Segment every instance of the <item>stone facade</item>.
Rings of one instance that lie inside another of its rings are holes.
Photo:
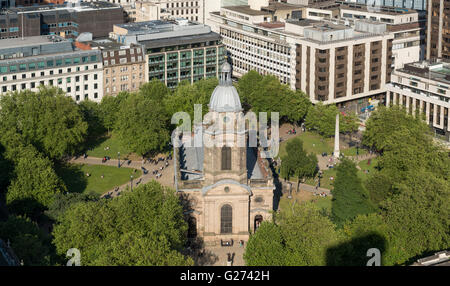
[[[247,241],[250,234],[256,230],[260,222],[264,220],[270,220],[273,207],[273,194],[274,186],[268,165],[267,159],[262,159],[257,147],[250,147],[244,142],[248,142],[248,130],[239,130],[236,123],[238,117],[243,115],[239,100],[235,101],[221,98],[220,104],[224,105],[231,111],[223,112],[218,112],[210,105],[210,113],[212,120],[209,125],[203,124],[200,128],[204,142],[206,142],[207,135],[217,143],[210,145],[206,143],[201,147],[185,147],[175,148],[176,189],[185,202],[185,212],[190,223],[189,238],[197,237],[202,238],[206,245],[218,245],[222,241],[232,241],[237,244],[240,240]],[[230,75],[228,86],[224,79],[225,75],[222,71],[221,83],[212,95],[211,102],[214,102],[213,97],[232,97],[238,96],[236,91],[230,92],[233,88]],[[210,128],[219,122],[227,122],[222,125],[218,124],[219,128]],[[230,106],[238,101],[237,108]],[[231,125],[237,128],[227,128]],[[224,116],[228,120],[223,120]],[[226,105],[228,101],[230,105]]]

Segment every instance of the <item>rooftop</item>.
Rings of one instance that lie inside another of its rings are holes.
[[[245,14],[250,16],[269,15],[271,14],[267,11],[264,11],[254,10],[249,7],[251,6],[246,5],[242,5],[240,6],[231,6],[223,7],[223,9],[225,9],[233,11],[241,14]]]
[[[69,10],[71,12],[76,12],[97,10],[108,9],[114,9],[121,8],[119,5],[104,1],[97,1],[95,2],[82,2],[78,4],[72,4],[70,3],[58,5],[53,4],[33,6],[22,7],[18,7],[0,10],[0,14],[12,14],[16,13],[18,14],[25,13],[29,13],[59,11]]]
[[[155,20],[149,21],[128,23],[122,24],[117,24],[116,26],[128,31],[128,34],[137,34],[144,33],[148,34],[153,33],[168,32],[180,29],[192,27],[198,27],[203,25],[196,22],[192,22],[183,18],[179,18],[175,20]]]
[[[366,5],[357,3],[346,2],[342,2],[340,6],[340,9],[351,10],[355,11],[368,12],[380,14],[393,15],[410,14],[414,14],[419,12],[416,10],[405,8],[393,7],[385,6],[381,6],[374,8],[369,11]]]
[[[255,10],[250,8],[250,5],[228,6],[222,8],[225,9],[233,11],[241,14],[245,14],[251,16],[269,15],[279,10],[293,10],[305,7],[304,6],[279,2],[269,2],[269,6],[263,7],[259,10]]]
[[[407,64],[401,69],[398,69],[399,72],[407,73],[413,75],[424,78],[432,79],[433,80],[448,84],[450,84],[450,63],[439,59],[435,61],[424,61]]]
[[[31,37],[18,38],[4,39],[0,40],[0,49],[15,48],[28,46],[39,45],[50,44],[58,42],[68,42],[68,40],[58,36],[33,36]]]

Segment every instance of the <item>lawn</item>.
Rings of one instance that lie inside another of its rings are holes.
[[[356,155],[357,148],[355,147],[351,147],[346,149],[345,148],[341,148],[340,152],[344,155],[348,157],[349,156],[356,156],[357,154]],[[359,148],[358,152],[360,153],[357,155],[364,155],[368,153],[367,149]]]
[[[303,142],[303,147],[308,153],[321,154],[324,152],[331,154],[333,150],[334,146],[334,138],[324,138],[317,134],[308,131],[302,133],[297,136],[285,141],[281,142],[280,147],[279,153],[279,157],[286,155],[286,145],[288,141],[294,138],[300,138]]]
[[[332,176],[334,180],[336,177],[336,170],[337,169],[334,168],[330,169],[324,170],[322,175],[321,182],[321,186],[319,187],[325,188],[331,190],[333,189],[333,180],[331,180],[331,178]],[[315,178],[310,178],[305,181],[305,183],[309,185],[316,186],[318,182],[318,177],[317,174]]]
[[[292,197],[292,199],[289,199],[285,193],[281,198],[279,205],[279,210],[282,211],[290,211],[293,204],[296,202],[296,204],[308,201],[312,201],[313,202],[317,205],[319,209],[323,209],[328,213],[332,212],[331,211],[331,198],[330,196],[326,197],[314,196],[312,193],[304,191],[298,192],[300,193],[293,192]]]
[[[88,156],[96,157],[101,158],[105,156],[109,156],[113,159],[117,159],[118,155],[118,152],[120,152],[120,158],[122,159],[128,157],[128,156],[133,153],[127,148],[122,146],[118,138],[118,137],[113,134],[112,136],[108,137],[93,149],[89,150],[87,153]]]
[[[370,165],[368,165],[368,159],[366,160],[364,160],[358,163],[358,165],[361,169],[362,170],[358,170],[358,174],[361,178],[363,181],[367,179],[370,174],[375,172],[377,170],[375,169],[378,161],[378,158],[372,158],[371,161]],[[368,170],[369,171],[368,173],[364,173],[364,170]]]
[[[68,188],[69,192],[79,192],[94,193],[100,196],[101,195],[110,190],[114,189],[114,187],[122,185],[130,181],[131,174],[135,178],[141,177],[142,171],[129,168],[119,168],[110,166],[92,165],[78,165],[72,164],[59,169],[58,173]],[[85,175],[89,173],[89,178]],[[100,178],[103,174],[104,178]]]

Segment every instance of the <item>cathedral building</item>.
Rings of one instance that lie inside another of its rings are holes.
[[[199,135],[201,140],[192,139],[189,143],[198,142],[203,144],[184,144],[174,149],[175,165],[175,188],[184,201],[189,222],[189,238],[199,237],[208,245],[218,245],[222,242],[230,242],[247,241],[250,234],[254,232],[263,220],[271,220],[273,205],[274,185],[268,160],[261,157],[260,152],[261,148],[249,146],[249,124],[238,124],[244,116],[238,93],[232,83],[231,76],[231,66],[227,62],[221,67],[220,82],[210,98],[209,111],[202,123],[194,126],[193,138]]]

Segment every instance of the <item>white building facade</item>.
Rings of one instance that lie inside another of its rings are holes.
[[[101,53],[97,50],[85,51],[75,49],[70,42],[59,37],[53,36],[40,36],[25,38],[25,40],[18,39],[0,40],[0,94],[4,94],[10,92],[28,90],[37,91],[41,85],[52,86],[59,88],[76,101],[89,100],[100,102],[103,96],[103,77]]]
[[[388,94],[386,100],[387,107],[395,104],[404,106],[410,114],[424,116],[425,121],[435,130],[436,134],[441,135],[445,140],[450,141],[450,128],[449,121],[450,99],[450,63],[441,61],[434,62],[425,61],[405,65],[403,69],[395,70],[392,76],[392,82],[387,85]]]

